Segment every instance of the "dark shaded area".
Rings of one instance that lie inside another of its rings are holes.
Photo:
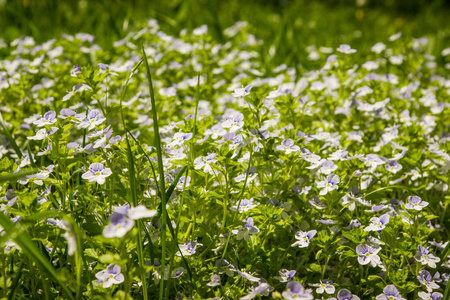
[[[307,45],[335,46],[341,43],[348,43],[360,47],[369,47],[378,41],[383,41],[390,35],[399,31],[414,37],[439,34],[444,42],[448,43],[450,34],[450,0],[437,0],[433,1],[421,0],[412,1],[404,0],[344,0],[332,1],[246,0],[170,0],[164,1],[128,0],[70,1],[46,0],[0,0],[0,37],[9,42],[23,35],[33,36],[38,43],[58,37],[63,33],[87,32],[96,36],[96,43],[107,49],[117,40],[122,39],[130,29],[137,29],[145,25],[148,18],[157,18],[163,31],[176,35],[183,28],[192,29],[206,23],[213,37],[223,42],[222,30],[240,21],[248,21],[257,37],[263,39],[267,45],[275,45],[277,55],[289,60],[290,54]],[[431,44],[438,50],[444,45]]]

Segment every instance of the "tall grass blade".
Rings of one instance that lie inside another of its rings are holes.
[[[162,222],[161,233],[162,252],[161,263],[161,270],[165,271],[165,262],[166,240],[166,231],[167,221],[166,202],[165,189],[164,170],[162,160],[161,142],[160,138],[156,104],[152,82],[151,74],[150,69],[145,51],[142,44],[142,50],[147,73],[147,76],[150,94],[151,102],[152,114],[154,131],[155,141],[155,145],[157,152],[159,179],[160,192],[161,194],[162,215],[161,224]],[[164,280],[160,280],[160,284],[159,299],[162,300],[163,296],[164,286]]]

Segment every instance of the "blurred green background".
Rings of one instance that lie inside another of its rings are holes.
[[[222,30],[241,20],[248,21],[254,34],[265,42],[265,46],[275,45],[277,56],[280,60],[310,45],[337,47],[340,43],[347,43],[363,52],[379,41],[386,41],[387,37],[401,30],[404,35],[418,38],[424,36],[431,39],[430,53],[436,54],[439,50],[450,46],[450,1],[442,0],[351,0],[325,1],[301,0],[297,1],[283,0],[181,0],[150,1],[146,0],[102,0],[98,1],[80,0],[69,1],[53,0],[0,0],[0,38],[8,42],[23,35],[33,36],[38,43],[53,38],[60,37],[61,33],[70,33],[85,32],[95,35],[97,43],[105,49],[111,48],[113,42],[123,37],[129,30],[138,29],[146,24],[147,18],[156,18],[164,32],[176,35],[184,28],[192,29],[204,24],[208,24],[210,33],[219,41],[224,42]]]

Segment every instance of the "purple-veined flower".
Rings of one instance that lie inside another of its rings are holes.
[[[363,229],[365,230],[363,231],[380,231],[385,228],[385,226],[389,223],[390,217],[391,216],[387,214],[383,214],[380,218],[376,217],[372,217],[370,221],[371,221],[371,224]]]
[[[317,287],[316,292],[316,293],[321,294],[322,294],[325,292],[328,294],[334,294],[335,290],[335,286],[334,288],[333,283],[331,280],[321,280],[320,283],[316,284],[313,284],[311,285]]]
[[[366,265],[370,263],[371,266],[374,267],[381,265],[381,262],[380,257],[376,254],[382,249],[380,248],[374,248],[370,246],[363,244],[361,244],[356,247],[356,252],[358,255],[358,262],[362,265]]]
[[[240,203],[240,205],[238,200],[235,206],[234,204],[231,208],[233,211],[237,209],[237,206],[239,204],[239,209],[239,213],[245,212],[259,205],[259,202],[254,201],[252,197],[251,199],[242,199]]]
[[[412,196],[408,197],[408,203],[404,205],[406,209],[413,209],[419,211],[423,209],[424,207],[428,206],[429,203],[425,201],[421,201],[423,200],[419,197],[417,196]]]
[[[402,297],[397,288],[393,285],[387,285],[383,290],[383,294],[378,295],[376,298],[376,300],[406,300],[406,299]]]
[[[292,281],[288,283],[286,287],[286,291],[283,291],[282,296],[284,299],[291,300],[313,300],[314,298],[312,294],[306,290],[304,288],[299,282],[295,281]]]
[[[319,188],[321,188],[320,195],[325,195],[330,191],[337,189],[338,189],[338,185],[336,184],[340,183],[340,181],[339,176],[338,176],[334,174],[331,174],[327,176],[326,180],[316,182],[316,186]]]
[[[418,253],[414,256],[415,260],[423,264],[423,265],[427,265],[432,268],[436,268],[436,263],[440,261],[440,258],[435,256],[433,253],[429,252],[429,249],[419,245],[418,248]]]
[[[35,136],[29,137],[27,137],[27,139],[32,140],[43,140],[54,134],[59,128],[56,127],[52,127],[48,129],[41,129],[37,132]]]
[[[207,129],[205,132],[205,136],[206,135],[212,136],[210,137],[215,140],[216,139],[225,135],[227,132],[222,126],[221,124],[215,124],[211,129]]]
[[[186,244],[179,244],[180,251],[179,251],[175,254],[178,256],[184,255],[182,256],[189,256],[195,254],[196,249],[198,246],[202,246],[202,244],[201,243],[197,243],[197,241],[190,241]]]
[[[287,139],[283,140],[282,144],[277,146],[276,149],[276,150],[285,151],[285,154],[289,154],[293,152],[296,152],[300,150],[300,147],[294,144],[294,141],[291,139]]]
[[[317,231],[315,230],[311,230],[307,232],[299,231],[295,234],[295,239],[297,239],[297,241],[290,246],[295,247],[297,246],[300,248],[308,247],[310,243],[310,240],[316,235]]]
[[[360,158],[360,160],[364,161],[366,166],[369,167],[369,171],[372,172],[374,172],[376,168],[380,165],[385,164],[387,161],[388,160],[384,158],[380,158],[378,155],[374,154],[368,154],[367,156],[363,157]]]
[[[184,140],[185,141],[192,139],[192,133],[190,133],[176,132],[172,139],[172,142],[168,144],[168,147],[180,146],[184,144]]]
[[[177,190],[178,190],[182,191],[186,186],[186,188],[189,187],[191,179],[191,177],[189,176],[181,176],[176,186]]]
[[[92,110],[88,113],[86,118],[82,119],[82,120],[78,126],[80,127],[78,128],[82,128],[90,130],[103,123],[106,119],[106,118],[102,116],[101,112],[95,109],[93,110]]]
[[[107,238],[112,238],[116,237],[121,238],[126,235],[126,233],[134,227],[134,220],[132,220],[128,218],[123,214],[116,212],[115,212],[110,216],[109,220],[109,224],[103,229],[103,236]]]
[[[244,88],[235,89],[235,90],[232,94],[232,96],[236,98],[240,98],[245,96],[248,95],[252,87],[252,85],[249,85]]]
[[[115,264],[111,264],[109,265],[108,265],[107,269],[96,273],[95,277],[97,278],[97,284],[104,288],[108,288],[112,286],[114,284],[119,284],[123,282],[124,282],[124,276],[121,272],[121,269],[119,265]]]
[[[91,164],[88,171],[82,175],[82,179],[86,179],[90,182],[96,182],[99,184],[104,184],[105,182],[105,178],[111,175],[112,173],[110,169],[111,168],[105,168],[103,164],[101,163],[94,163],[92,164]]]
[[[273,277],[281,282],[287,282],[291,281],[291,279],[295,276],[296,272],[296,270],[292,270],[282,269],[279,271],[279,275],[281,275]]]
[[[394,174],[395,174],[402,169],[402,165],[398,163],[398,162],[394,160],[390,160],[386,166],[385,165],[386,170]]]
[[[423,300],[443,300],[443,294],[438,292],[428,293],[421,291],[419,293],[418,291],[418,296]]]
[[[250,217],[245,219],[242,221],[246,224],[245,225],[237,230],[233,230],[233,234],[237,234],[237,240],[241,240],[243,239],[247,241],[249,238],[251,233],[252,234],[258,234],[260,231],[254,224],[253,218]]]
[[[242,128],[244,124],[244,115],[241,113],[236,113],[236,114],[228,118],[223,122],[221,124],[222,127],[225,128],[229,128],[229,132],[236,132]]]
[[[76,77],[78,76],[76,75],[81,73],[81,69],[79,65],[74,65],[71,71],[70,72],[70,73],[72,77]]]
[[[328,175],[335,171],[338,167],[333,161],[329,160],[324,160],[320,165],[320,167],[319,172],[325,175]]]
[[[429,271],[425,270],[421,270],[418,275],[417,278],[421,284],[425,285],[426,288],[428,292],[432,292],[435,289],[439,289],[439,285],[435,283],[435,282]]]
[[[360,300],[360,298],[358,296],[354,295],[347,289],[342,289],[338,291],[337,295],[337,299],[340,300]]]
[[[33,122],[33,124],[37,125],[37,127],[42,127],[48,125],[54,124],[56,121],[56,115],[55,111],[49,111],[44,114],[43,118],[40,119]]]
[[[204,157],[197,157],[194,161],[194,169],[198,170],[203,168],[203,171],[206,173],[210,174],[214,174],[214,172],[210,164],[217,162],[216,155],[215,153],[210,153],[208,156]]]

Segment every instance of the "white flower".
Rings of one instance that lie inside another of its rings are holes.
[[[316,230],[312,230],[307,232],[299,231],[295,234],[295,239],[297,239],[297,241],[290,246],[295,247],[297,246],[301,248],[308,247],[311,239],[316,235],[317,231]]]
[[[111,175],[112,173],[110,169],[108,168],[104,168],[104,165],[101,163],[94,163],[90,165],[89,170],[89,171],[83,174],[81,178],[89,180],[89,182],[96,182],[99,184],[104,184],[105,182],[105,178]]]
[[[252,85],[249,85],[244,88],[235,89],[234,93],[232,93],[232,96],[236,98],[244,97],[244,96],[248,95],[252,87]]]

